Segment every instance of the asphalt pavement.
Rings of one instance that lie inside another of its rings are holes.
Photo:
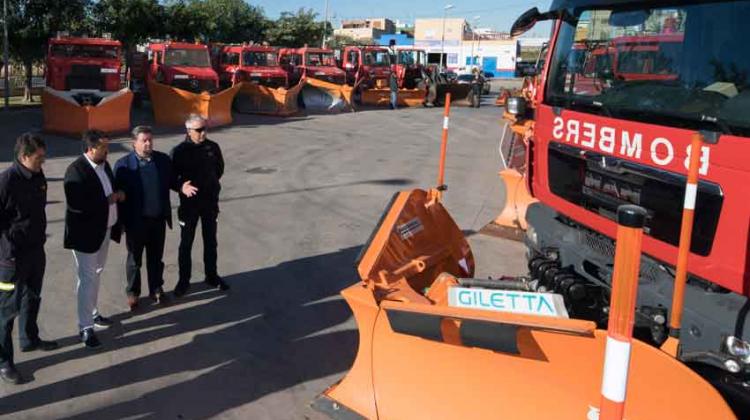
[[[65,203],[61,180],[67,166],[81,152],[78,140],[47,136],[49,158],[44,169],[49,182],[47,265],[40,320],[42,338],[59,340],[61,348],[52,352],[16,353],[17,367],[29,381],[19,386],[0,384],[0,416],[6,419],[201,419],[205,418],[268,419],[320,418],[309,407],[310,400],[344,375],[356,355],[358,337],[350,310],[337,292],[358,280],[353,262],[392,194],[398,190],[430,187],[436,184],[443,109],[417,108],[281,118],[236,115],[234,125],[209,131],[209,137],[221,145],[226,161],[219,221],[219,270],[232,289],[227,293],[203,287],[200,238],[195,238],[192,294],[165,307],[148,304],[131,314],[125,300],[125,244],[112,244],[99,295],[99,311],[117,321],[115,326],[99,334],[104,346],[93,351],[77,342],[74,269],[71,252],[62,248]],[[502,127],[501,112],[488,97],[482,109],[456,108],[452,110],[446,174],[446,206],[468,236],[477,260],[477,277],[524,273],[523,245],[476,233],[499,213],[504,197],[497,173],[501,165],[497,149]],[[41,128],[41,109],[0,112],[0,168],[7,167],[12,158],[12,144],[18,133]],[[165,287],[170,293],[176,282],[178,230],[167,231]],[[156,149],[167,152],[184,137],[180,129],[157,129]],[[130,150],[129,140],[121,136],[111,145],[110,164]],[[148,109],[134,113],[136,121],[149,122]]]

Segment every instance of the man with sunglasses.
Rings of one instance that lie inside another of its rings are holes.
[[[224,162],[219,145],[207,138],[205,119],[198,115],[190,115],[185,124],[187,132],[186,139],[171,151],[173,174],[172,189],[179,193],[180,202],[178,210],[178,218],[181,231],[178,260],[179,266],[179,279],[173,294],[177,297],[185,295],[189,289],[192,269],[191,252],[198,221],[200,220],[203,240],[204,255],[205,283],[222,291],[230,288],[217,273],[217,220],[219,212],[218,200],[221,187],[220,180],[224,171]]]

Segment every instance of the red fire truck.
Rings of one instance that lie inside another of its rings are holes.
[[[148,69],[146,73],[147,80],[151,80],[174,87],[196,93],[205,92],[215,93],[219,90],[218,75],[211,66],[207,45],[167,41],[169,42],[160,42],[150,43],[148,47]]]
[[[279,52],[281,65],[287,72],[290,85],[295,85],[303,78],[313,78],[340,85],[346,84],[346,73],[338,67],[333,50],[318,48],[306,47],[296,49],[290,48],[282,48]]]
[[[544,290],[563,294],[571,316],[607,323],[617,209],[621,204],[636,204],[648,210],[643,247],[635,333],[640,339],[659,345],[666,340],[686,184],[687,162],[691,136],[698,130],[704,136],[690,252],[679,358],[715,385],[742,419],[750,416],[750,397],[747,373],[750,369],[750,224],[750,208],[745,201],[750,194],[750,170],[744,159],[750,146],[750,57],[746,52],[750,29],[745,19],[750,11],[750,1],[649,2],[645,4],[605,0],[555,0],[547,13],[532,8],[517,21],[512,31],[515,37],[541,20],[552,20],[554,29],[533,112],[534,126],[527,151],[528,189],[539,202],[529,206],[526,217],[529,226],[526,236],[531,277]],[[582,76],[583,67],[572,65],[583,44],[604,46],[616,56],[616,77],[594,89],[577,89],[572,81]]]
[[[121,52],[122,46],[119,41],[103,38],[88,38],[61,36],[49,40],[48,52],[46,62],[46,85],[54,90],[67,91],[81,89],[113,92],[120,90],[122,86],[121,73]]]
[[[389,51],[387,47],[369,45],[371,46],[345,46],[341,54],[341,66],[347,74],[347,83],[352,86],[359,81],[362,88],[366,89],[374,87],[379,83],[384,86],[386,86],[391,73],[391,64]]]
[[[216,47],[214,64],[222,87],[228,87],[240,82],[253,83],[273,88],[288,87],[288,77],[286,71],[279,66],[277,49],[269,46],[241,44],[243,45],[224,45]]]

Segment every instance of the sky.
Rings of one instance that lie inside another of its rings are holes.
[[[448,11],[448,17],[457,17],[464,18],[470,22],[474,22],[474,17],[479,16],[479,28],[489,27],[499,31],[509,31],[512,24],[519,15],[531,7],[538,7],[540,11],[544,11],[551,5],[551,0],[541,2],[532,0],[461,0],[441,1],[419,0],[378,0],[374,1],[352,0],[328,0],[329,14],[334,27],[338,27],[340,20],[373,17],[383,17],[413,23],[415,18],[427,18],[442,17],[445,4],[451,4],[455,7]],[[306,1],[302,0],[248,0],[251,4],[261,6],[269,18],[277,18],[281,12],[286,11],[294,12],[301,8],[313,9],[323,17],[325,8],[325,0]],[[528,35],[547,36],[548,26],[532,29]]]

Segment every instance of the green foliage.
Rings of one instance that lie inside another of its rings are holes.
[[[267,39],[271,45],[275,45],[289,47],[301,47],[307,44],[311,46],[320,46],[323,34],[324,23],[316,21],[317,13],[311,10],[299,9],[296,14],[289,12],[283,12],[280,17],[266,33]],[[326,28],[326,34],[329,35],[332,31],[329,23]]]
[[[100,0],[92,7],[92,15],[97,31],[101,33],[107,32],[112,34],[113,39],[121,41],[127,49],[154,37],[163,35],[164,10],[157,0]]]
[[[190,41],[198,39],[208,42],[236,43],[262,40],[269,23],[265,18],[262,8],[250,5],[242,0],[175,0],[165,3],[166,24],[165,32],[175,39],[182,39]]]

